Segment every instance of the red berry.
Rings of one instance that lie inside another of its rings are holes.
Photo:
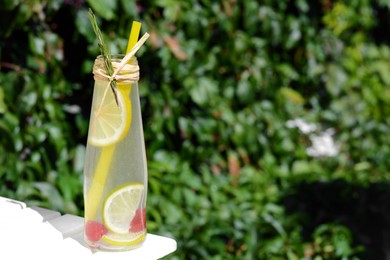
[[[108,230],[102,223],[95,221],[88,221],[85,226],[85,233],[89,241],[95,242],[101,239],[101,237],[107,233],[108,231]]]
[[[146,209],[144,208],[142,209],[137,209],[136,213],[134,217],[131,222],[130,227],[130,232],[136,232],[143,231],[146,227]]]

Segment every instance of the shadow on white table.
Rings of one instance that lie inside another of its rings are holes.
[[[39,259],[108,259],[112,260],[131,259],[159,259],[175,251],[177,247],[177,242],[173,239],[148,233],[144,243],[141,247],[130,251],[120,252],[111,252],[95,251],[88,248],[84,242],[83,234],[84,220],[82,217],[68,214],[62,215],[58,212],[43,208],[37,207],[27,207],[25,203],[0,197],[0,229],[3,233],[0,237],[0,259],[6,259],[2,256],[12,256],[12,259],[18,259],[22,257],[31,257],[35,256]]]

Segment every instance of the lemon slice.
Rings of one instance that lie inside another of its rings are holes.
[[[138,244],[144,240],[146,236],[146,230],[142,232],[130,233],[126,234],[122,234],[108,233],[102,237],[102,240],[107,243],[113,245],[122,246],[126,246],[126,247]]]
[[[118,234],[122,234],[129,235],[130,224],[136,213],[136,211],[141,201],[142,196],[144,189],[144,185],[141,183],[129,183],[124,185],[117,188],[111,192],[105,201],[103,207],[103,221],[105,226],[112,232]]]
[[[117,95],[119,107],[111,90],[106,81],[97,81],[94,90],[94,99],[91,112],[91,121],[88,138],[88,142],[93,145],[101,147],[117,143],[125,137],[129,129],[131,120],[131,104],[128,95],[129,91],[125,88],[121,86],[118,88]]]

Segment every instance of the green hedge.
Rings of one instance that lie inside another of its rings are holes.
[[[91,75],[92,63],[98,52],[97,42],[88,19],[87,11],[90,6],[99,18],[100,26],[113,53],[124,53],[132,20],[139,20],[152,36],[137,55],[141,65],[140,89],[149,172],[148,227],[149,232],[175,237],[178,242],[178,251],[168,258],[175,259],[330,259],[385,258],[386,242],[375,243],[376,235],[369,235],[358,223],[368,216],[362,211],[352,211],[351,207],[366,209],[367,204],[377,207],[378,211],[368,209],[374,216],[389,213],[383,196],[389,190],[390,148],[390,76],[389,20],[390,4],[383,0],[325,1],[262,1],[156,0],[148,1],[112,0],[23,1],[8,0],[0,6],[0,176],[1,180],[0,195],[65,212],[82,215],[82,173],[93,82]],[[331,128],[337,151],[336,156],[311,156],[307,152],[315,137],[328,132]],[[318,128],[306,134],[287,124],[295,119],[302,119]],[[384,238],[388,220],[384,218],[366,219]]]

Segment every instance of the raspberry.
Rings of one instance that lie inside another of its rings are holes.
[[[95,221],[88,221],[85,226],[85,233],[89,241],[95,242],[101,239],[101,237],[107,233],[108,231],[108,230],[102,223]]]
[[[130,232],[136,232],[143,231],[146,227],[146,209],[144,208],[142,209],[137,209],[136,213],[134,217],[131,222],[130,227]]]

